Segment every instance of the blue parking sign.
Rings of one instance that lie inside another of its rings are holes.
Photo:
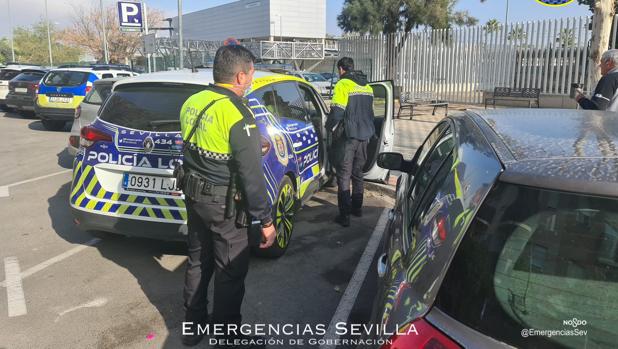
[[[122,1],[118,1],[118,10],[120,26],[121,29],[141,31],[142,25],[142,4],[138,2]]]

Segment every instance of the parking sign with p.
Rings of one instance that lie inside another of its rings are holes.
[[[118,10],[120,25],[121,30],[126,31],[141,31],[142,27],[142,6],[140,2],[118,1]]]

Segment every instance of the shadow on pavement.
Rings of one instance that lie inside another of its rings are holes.
[[[57,156],[57,162],[60,167],[67,169],[72,169],[73,167],[74,156],[70,155],[67,150],[66,147],[65,149],[58,153]]]
[[[72,126],[72,122],[68,122],[66,123],[64,128],[60,131],[50,131],[44,128],[43,123],[39,120],[38,120],[31,122],[28,126],[29,130],[48,132],[70,132]],[[68,137],[67,140],[68,142]]]
[[[364,207],[364,218],[354,218],[350,228],[344,228],[332,223],[337,205],[332,203],[332,194],[324,193],[323,197],[331,196],[329,200],[318,198],[312,199],[317,206],[304,208],[299,212],[292,241],[286,255],[276,260],[252,258],[250,271],[246,281],[247,288],[242,315],[247,323],[300,324],[328,324],[351,277],[383,207]],[[168,334],[160,348],[182,348],[180,342],[181,324],[184,317],[182,295],[186,262],[182,257],[186,255],[186,245],[182,242],[169,242],[125,237],[102,233],[81,232],[74,224],[68,200],[71,183],[65,183],[54,196],[48,199],[52,227],[60,237],[72,243],[84,243],[97,236],[103,240],[94,246],[102,256],[131,273],[135,278],[151,305],[155,307],[163,321]],[[128,313],[120,317],[116,325],[99,331],[97,348],[135,347],[142,344],[149,332],[156,329],[154,323],[159,316],[150,314],[141,319]],[[206,339],[196,348],[208,348]],[[209,290],[209,300],[212,304],[212,284]],[[175,262],[166,264],[162,260],[171,258]]]

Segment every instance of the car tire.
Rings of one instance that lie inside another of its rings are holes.
[[[63,130],[66,124],[67,123],[63,121],[47,120],[41,120],[43,125],[46,130],[53,131],[58,131]]]
[[[273,258],[281,257],[286,251],[289,245],[291,237],[293,232],[295,217],[298,206],[296,202],[295,189],[292,181],[289,176],[284,176],[279,186],[277,196],[273,206],[273,222],[275,225],[277,235],[273,244],[271,247],[264,249],[258,247],[254,248],[254,253],[260,257]]]

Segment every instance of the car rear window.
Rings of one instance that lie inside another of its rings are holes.
[[[48,73],[43,83],[48,86],[77,86],[81,85],[87,81],[89,74],[88,72],[70,71],[55,71]]]
[[[112,84],[95,84],[94,88],[87,94],[83,102],[85,103],[97,105],[101,105],[106,98],[111,94]]]
[[[28,72],[26,73],[22,73],[17,76],[14,80],[15,81],[27,81],[25,82],[32,81],[40,81],[41,79],[44,75],[44,73],[38,73]]]
[[[114,91],[105,104],[101,112],[100,119],[124,127],[141,130],[169,132],[174,131],[180,131],[179,119],[181,107],[190,96],[204,89],[205,86],[180,84],[137,84],[121,86]]]
[[[20,71],[16,70],[12,70],[2,69],[4,70],[0,70],[0,80],[11,80],[15,77],[20,74]]]
[[[509,184],[499,184],[488,197],[462,240],[440,289],[435,305],[455,319],[484,334],[517,347],[538,348],[615,348],[618,341],[618,333],[615,328],[618,318],[618,200],[536,189]]]

